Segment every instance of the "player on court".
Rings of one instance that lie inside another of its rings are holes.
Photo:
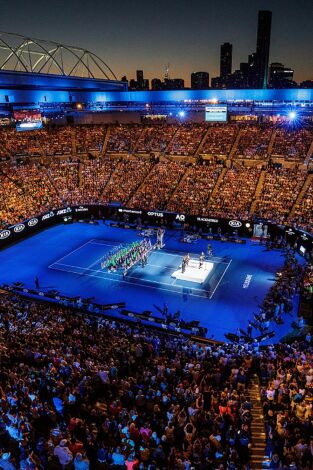
[[[213,256],[213,252],[211,244],[208,244],[207,251],[208,257],[209,257]]]

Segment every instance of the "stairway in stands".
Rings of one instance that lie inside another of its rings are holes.
[[[233,157],[237,149],[238,144],[241,137],[242,131],[242,129],[241,128],[238,132],[234,142],[231,149],[229,153],[228,159],[231,160]]]
[[[273,130],[269,143],[267,150],[267,155],[268,157],[271,156],[275,140],[276,136],[276,130]]]
[[[178,133],[179,127],[177,127],[175,131],[174,132],[174,133],[168,142],[164,151],[164,154],[167,154],[168,152],[168,150],[172,144],[175,138],[177,133]]]
[[[250,215],[254,213],[257,205],[258,200],[260,196],[263,186],[265,178],[266,172],[265,170],[262,170],[260,174],[259,178],[254,195],[252,203],[250,207],[250,212],[249,210]]]
[[[226,168],[223,168],[216,182],[213,190],[209,199],[208,203],[208,207],[210,206],[211,200],[212,202],[214,198],[217,193],[219,188],[223,182],[224,177],[227,170]]]
[[[305,162],[303,163],[308,164],[310,160],[313,155],[313,139],[312,141],[306,156],[305,161]]]
[[[110,135],[110,126],[107,126],[104,139],[102,150],[100,154],[100,156],[105,155],[107,148],[108,143]]]
[[[197,157],[201,151],[204,143],[206,140],[208,135],[212,128],[210,127],[208,127],[208,128],[202,137],[196,150],[194,154],[194,157]]]
[[[144,127],[140,132],[134,144],[132,149],[131,150],[132,153],[136,153],[138,148],[139,143],[141,139],[147,131],[148,128],[146,128]]]
[[[252,376],[248,392],[252,407],[251,411],[252,415],[252,419],[251,430],[252,434],[251,463],[251,470],[261,470],[269,468],[270,459],[266,454],[266,437],[264,419],[263,410],[261,402],[260,386],[258,377],[256,374]]]
[[[73,126],[71,129],[71,154],[72,156],[76,156],[77,154],[77,149],[76,134],[76,130]]]
[[[308,174],[306,179],[300,192],[290,212],[289,217],[289,218],[293,217],[297,208],[299,207],[304,195],[309,187],[312,183],[313,179],[313,174],[311,173],[309,174]]]

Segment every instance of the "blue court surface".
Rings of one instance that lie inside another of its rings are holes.
[[[78,223],[71,225],[61,225],[50,228],[8,248],[0,252],[1,273],[0,284],[22,281],[26,287],[34,288],[34,278],[38,276],[42,290],[56,289],[66,296],[94,297],[96,302],[104,303],[126,302],[126,307],[135,311],[151,310],[155,314],[159,314],[155,306],[161,307],[167,302],[170,313],[180,309],[182,318],[187,321],[199,320],[201,325],[208,328],[208,336],[220,340],[225,340],[224,333],[235,332],[238,327],[246,330],[249,319],[252,319],[267,292],[274,281],[275,274],[283,264],[284,258],[280,251],[269,251],[248,239],[246,244],[223,243],[219,241],[210,241],[214,255],[208,260],[214,265],[205,280],[199,283],[173,278],[173,273],[180,268],[183,255],[188,252],[192,260],[198,263],[200,253],[207,250],[208,240],[199,240],[191,244],[180,242],[181,232],[168,230],[165,235],[165,247],[161,250],[153,250],[149,256],[147,265],[143,268],[140,263],[131,268],[125,278],[121,271],[113,272],[101,268],[101,261],[115,247],[135,241],[140,239],[136,230],[115,228],[104,225],[92,225],[84,223]],[[288,332],[294,315],[288,315],[283,325],[272,324],[271,328],[276,334],[272,341],[277,341]],[[294,302],[294,312],[297,308],[297,298]]]

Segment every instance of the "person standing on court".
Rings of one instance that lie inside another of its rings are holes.
[[[36,276],[35,279],[35,285],[36,289],[39,289],[40,287],[38,276]]]

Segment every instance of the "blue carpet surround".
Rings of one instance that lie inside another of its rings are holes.
[[[46,230],[14,245],[0,252],[1,271],[0,284],[21,281],[28,287],[34,287],[34,278],[38,276],[42,290],[55,289],[68,296],[94,297],[97,303],[112,303],[125,300],[127,308],[136,311],[151,310],[156,313],[155,305],[162,307],[167,302],[170,312],[180,311],[183,319],[187,321],[199,320],[201,325],[208,328],[208,336],[220,340],[225,340],[224,334],[230,332],[235,333],[238,327],[246,330],[248,320],[252,319],[267,292],[274,281],[275,274],[284,263],[283,254],[277,250],[268,252],[263,246],[249,240],[244,245],[216,241],[209,241],[213,248],[213,257],[209,260],[215,264],[205,282],[201,284],[174,279],[171,274],[180,266],[183,255],[188,252],[192,258],[198,259],[201,251],[207,252],[208,240],[199,240],[191,244],[180,242],[181,232],[168,230],[165,235],[165,249],[153,251],[149,257],[147,266],[143,268],[139,265],[134,266],[124,279],[121,272],[109,273],[100,266],[101,260],[113,247],[123,243],[130,243],[140,238],[135,230],[115,228],[102,224],[96,225],[77,223],[72,225],[60,225]],[[288,332],[297,308],[298,298],[294,299],[294,314],[285,316],[283,325],[272,324],[271,328],[276,334],[273,341],[277,341]]]

